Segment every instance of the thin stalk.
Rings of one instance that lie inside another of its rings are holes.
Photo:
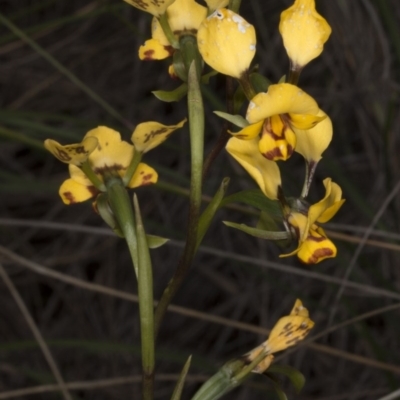
[[[167,13],[163,13],[158,19],[163,31],[169,42],[174,49],[179,49],[180,47],[179,42],[172,31],[168,20]]]
[[[117,177],[106,179],[106,182],[108,197],[111,209],[126,240],[132,260],[137,279],[138,277],[138,247],[135,226],[135,220],[129,196],[121,180]]]
[[[163,293],[156,309],[155,316],[155,331],[157,335],[163,318],[169,304],[182,283],[194,257],[196,249],[198,226],[201,203],[202,189],[203,154],[204,144],[204,110],[203,101],[200,88],[200,70],[198,70],[200,61],[195,38],[189,36],[181,39],[181,46],[185,64],[188,74],[188,109],[191,149],[191,175],[190,198],[187,238],[184,250],[174,274]]]
[[[128,168],[123,178],[123,182],[125,186],[129,183],[137,168],[140,162],[142,157],[142,153],[138,151],[135,150],[134,155]]]
[[[154,316],[153,293],[153,284],[152,267],[149,249],[141,217],[140,210],[136,195],[134,195],[134,202],[136,225],[136,230],[138,246],[138,285],[139,307],[140,318],[141,338],[142,361],[143,375],[143,389],[142,396],[143,400],[153,400],[154,382],[155,354],[154,343],[155,345],[154,332]]]
[[[301,198],[306,198],[308,194],[317,165],[317,162],[309,161],[306,160],[306,166],[305,177],[303,186],[301,194]]]
[[[81,168],[84,173],[97,189],[101,191],[105,191],[106,188],[104,184],[98,177],[92,169],[88,161],[87,161],[82,164]]]
[[[300,75],[302,70],[302,68],[297,67],[297,68],[292,65],[292,63],[291,63],[288,76],[287,83],[294,84],[292,85],[297,85],[299,80]]]
[[[246,97],[250,102],[254,96],[257,94],[251,82],[248,70],[245,70],[239,80],[239,82],[243,90]]]

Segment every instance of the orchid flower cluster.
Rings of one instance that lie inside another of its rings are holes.
[[[340,187],[329,178],[324,179],[325,195],[319,202],[310,205],[306,199],[318,164],[331,141],[333,132],[331,120],[314,99],[297,85],[301,71],[311,61],[320,55],[331,32],[330,24],[315,10],[315,0],[295,0],[293,5],[281,13],[279,29],[290,63],[289,73],[278,82],[271,84],[251,66],[257,47],[255,27],[239,15],[240,0],[205,0],[207,8],[193,0],[124,0],[129,4],[152,15],[151,36],[138,50],[139,59],[144,61],[170,59],[169,75],[184,82],[172,93],[159,91],[154,94],[163,101],[177,101],[187,96],[188,118],[173,125],[164,125],[155,121],[139,123],[131,135],[131,144],[121,139],[121,135],[111,128],[100,126],[88,132],[80,143],[65,146],[53,140],[47,139],[44,146],[62,162],[69,164],[70,177],[62,183],[59,192],[64,204],[72,204],[94,198],[94,208],[113,230],[127,241],[138,282],[142,340],[143,382],[144,398],[151,399],[154,376],[154,344],[156,335],[167,308],[186,275],[198,247],[226,192],[227,180],[223,182],[207,208],[201,213],[203,167],[210,164],[222,148],[241,165],[256,182],[266,200],[278,204],[281,211],[281,221],[284,231],[274,231],[225,222],[230,226],[257,237],[274,240],[293,239],[297,242],[297,248],[281,257],[296,255],[303,263],[314,264],[337,255],[336,247],[327,237],[320,225],[330,220],[344,203]],[[145,234],[138,201],[135,194],[133,210],[126,190],[156,183],[159,176],[153,168],[141,162],[143,155],[164,142],[172,132],[183,127],[188,122],[191,144],[191,180],[189,220],[186,245],[179,263],[154,312],[152,289],[152,269],[149,249],[164,244],[166,240]],[[213,377],[202,386],[193,399],[216,399],[242,382],[250,372],[267,373],[275,352],[283,350],[304,339],[314,324],[298,299],[290,315],[282,318],[272,330],[269,339],[239,359],[228,363]],[[216,114],[238,128],[227,130],[204,165],[204,107],[200,88],[217,72],[239,82],[239,88],[248,102],[245,117],[237,113],[241,106]],[[305,159],[306,171],[302,193],[296,197],[285,197],[279,165],[292,157],[295,152]],[[213,70],[209,73],[202,75],[206,64]]]

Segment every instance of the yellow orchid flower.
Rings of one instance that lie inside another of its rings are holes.
[[[202,23],[198,30],[197,37],[199,51],[205,62],[217,71],[223,74],[234,77],[239,79],[244,73],[246,73],[255,54],[256,44],[255,28],[239,15],[230,10],[222,8],[217,10],[206,19]]]
[[[276,163],[265,158],[261,154],[258,149],[258,139],[243,141],[235,137],[231,137],[226,145],[226,149],[231,156],[233,156],[252,177],[257,183],[264,194],[269,198],[273,200],[277,199],[278,189],[281,184],[281,178],[279,169]]]
[[[258,93],[251,101],[247,110],[246,119],[250,124],[237,133],[233,133],[235,137],[245,140],[252,140],[259,137],[258,145],[260,153],[266,158],[273,161],[282,160],[287,160],[292,154],[296,147],[298,142],[303,141],[300,145],[300,153],[314,161],[318,161],[332,138],[332,126],[328,121],[317,130],[317,126],[327,118],[326,114],[320,109],[314,99],[295,85],[284,83],[270,85],[266,93]]]
[[[137,125],[132,135],[131,139],[135,146],[135,150],[140,152],[145,153],[164,142],[168,138],[171,133],[177,129],[181,128],[187,120],[186,118],[175,125],[167,126],[154,121],[142,123]]]
[[[317,203],[310,206],[308,210],[291,211],[288,215],[287,220],[288,225],[294,230],[298,239],[298,247],[291,253],[282,255],[279,257],[287,257],[296,254],[303,263],[310,264],[315,264],[327,258],[332,258],[336,256],[337,250],[333,242],[328,239],[322,228],[317,225],[317,223],[324,223],[330,220],[337,212],[345,201],[342,197],[342,190],[336,183],[332,182],[331,178],[326,178],[323,182],[326,192],[324,198]]]
[[[123,0],[125,1],[129,4],[141,10],[149,13],[156,17],[160,17],[163,13],[164,14],[168,7],[176,1],[174,0]]]
[[[309,62],[320,55],[323,50],[324,43],[327,41],[331,33],[331,29],[328,23],[321,15],[315,11],[315,0],[295,0],[294,4],[286,10],[282,12],[280,21],[279,30],[282,36],[284,45],[290,59],[292,70],[300,70]]]
[[[196,35],[196,33],[201,23],[207,17],[207,8],[197,3],[193,0],[177,0],[166,10],[167,19],[172,31],[176,37],[186,34]],[[142,60],[162,60],[172,55],[174,50],[169,41],[165,35],[158,18],[153,18],[152,23],[152,39],[146,41],[144,45],[139,48],[139,58]]]
[[[47,140],[45,145],[48,150],[58,158],[63,148],[68,150],[73,146],[87,150],[87,158],[80,164],[76,162],[76,157],[70,157],[69,166],[70,178],[64,181],[59,189],[59,193],[62,199],[65,204],[71,204],[84,201],[97,195],[99,191],[85,173],[79,166],[86,162],[99,181],[104,183],[104,175],[114,175],[124,177],[126,171],[132,160],[134,153],[134,146],[122,140],[120,134],[114,130],[104,126],[99,126],[86,134],[81,144],[67,146],[63,146],[51,140]],[[158,174],[154,169],[143,163],[139,163],[138,167],[126,187],[132,188],[157,182]],[[93,143],[97,144],[93,149]],[[66,152],[71,156],[71,152]]]
[[[268,339],[260,345],[248,353],[244,356],[247,362],[253,361],[262,351],[268,356],[252,370],[253,372],[262,373],[269,367],[274,357],[272,354],[283,350],[296,344],[305,338],[313,327],[314,323],[309,317],[309,311],[303,306],[301,301],[297,299],[290,314],[287,316],[280,318],[271,331]]]

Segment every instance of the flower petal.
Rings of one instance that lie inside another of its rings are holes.
[[[261,121],[254,124],[249,125],[245,127],[241,130],[237,132],[233,132],[227,131],[235,137],[244,140],[251,140],[255,138],[259,135],[264,121]]]
[[[264,158],[259,151],[258,146],[258,139],[248,140],[244,141],[234,137],[228,140],[226,148],[229,153],[241,164],[257,183],[264,194],[269,198],[274,200],[277,199],[278,188],[281,184],[280,172],[277,164]]]
[[[302,114],[302,115],[290,113],[289,116],[290,122],[293,127],[293,128],[302,129],[311,129],[326,118],[326,115],[324,115],[318,116],[320,110],[319,109],[317,115],[312,115]]]
[[[68,205],[71,204],[82,202],[92,197],[98,193],[97,189],[93,186],[89,186],[83,185],[77,182],[73,179],[66,179],[62,184],[59,190],[59,194],[63,202]]]
[[[131,5],[141,10],[149,13],[156,17],[158,17],[165,13],[166,9],[176,0],[159,0],[155,1],[149,0],[123,0],[125,1]]]
[[[255,30],[253,26],[246,21],[239,15],[229,10],[223,8],[217,10],[204,21],[199,28],[197,35],[199,50],[205,62],[218,72],[232,77],[239,78],[248,69],[255,54],[256,42]]]
[[[295,151],[301,154],[307,161],[316,163],[322,158],[322,154],[327,148],[331,141],[333,133],[332,123],[329,117],[320,109],[317,116],[327,116],[324,120],[320,122],[313,128],[307,130],[295,129],[297,140]]]
[[[307,309],[302,306],[301,301],[297,300],[293,309],[290,315],[279,319],[271,331],[268,339],[265,344],[266,349],[271,353],[274,353],[283,350],[296,344],[305,338],[314,325],[314,322],[309,318]]]
[[[296,145],[296,137],[289,124],[282,119],[280,115],[275,115],[266,119],[264,122],[261,138],[259,142],[259,149],[262,155],[271,161],[286,160],[291,156]]]
[[[81,143],[73,144],[64,146],[57,142],[51,139],[46,139],[44,143],[45,148],[49,151],[59,160],[65,163],[80,166],[86,161],[91,153],[97,148],[98,142],[96,138],[91,137],[89,138],[84,138]]]
[[[310,206],[308,213],[308,218],[310,226],[316,222],[324,223],[330,220],[336,213],[344,202],[344,200],[341,200],[342,195],[342,191],[340,187],[336,183],[332,182],[331,178],[326,178],[323,182],[326,192],[324,198],[317,203]]]
[[[270,85],[266,93],[258,93],[251,101],[248,108],[246,118],[250,123],[254,123],[272,116],[280,114],[295,114],[317,116],[319,109],[318,105],[314,99],[295,85],[284,83],[278,84]]]
[[[309,234],[306,240],[301,244],[300,249],[297,254],[298,258],[305,264],[315,264],[320,262],[325,259],[330,258],[336,257],[337,251],[335,246],[332,241],[327,238],[322,228],[318,227],[315,225],[313,226],[317,229],[310,229]]]
[[[157,122],[147,122],[137,125],[133,133],[131,138],[136,150],[142,153],[145,153],[164,142],[168,138],[171,133],[177,129],[181,128],[187,120],[186,118],[175,125],[168,126]]]
[[[184,32],[188,32],[195,33],[199,28],[202,22],[207,16],[207,8],[199,4],[194,0],[176,0],[167,10],[168,21],[173,32],[177,34]]]
[[[158,179],[158,175],[156,171],[151,167],[144,163],[139,163],[139,164],[133,176],[127,186],[127,187],[132,188],[134,188],[151,184],[156,183]]]
[[[130,163],[134,153],[134,146],[122,140],[120,134],[114,130],[104,126],[100,126],[86,133],[85,138],[90,137],[95,137],[98,141],[98,147],[89,155],[89,160],[95,173],[99,173],[102,169],[107,168],[120,172],[126,170]]]
[[[144,45],[140,46],[139,51],[139,58],[142,60],[161,60],[167,58],[172,55],[172,51],[173,51],[172,47],[163,45],[156,39],[151,39],[146,41]]]
[[[301,68],[313,59],[319,56],[322,52],[324,43],[327,41],[331,33],[331,28],[325,19],[315,11],[315,0],[296,0],[294,4],[289,8],[281,13],[279,29],[283,39],[284,46],[290,59],[294,69]]]

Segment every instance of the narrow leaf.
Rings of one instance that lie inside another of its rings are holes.
[[[96,199],[96,203],[97,209],[98,212],[101,217],[114,232],[119,237],[123,238],[124,236],[119,226],[117,221],[110,208],[108,201],[108,197],[106,193],[101,193],[103,194],[98,195]]]
[[[245,118],[240,115],[232,115],[224,112],[218,111],[214,111],[215,114],[224,119],[241,128],[243,128],[249,125],[249,123]]]
[[[242,231],[252,236],[257,237],[262,239],[275,240],[279,240],[286,239],[290,237],[288,232],[284,231],[272,232],[274,231],[267,231],[260,229],[250,227],[244,224],[239,224],[231,222],[225,221],[223,221],[224,224],[228,226]]]
[[[167,102],[176,102],[180,100],[187,94],[187,90],[188,88],[187,83],[183,83],[177,88],[171,91],[163,91],[161,90],[152,92],[156,98],[162,101]]]
[[[275,200],[271,200],[264,195],[259,189],[255,189],[249,190],[242,191],[226,197],[223,199],[220,206],[222,207],[227,205],[231,203],[241,202],[254,207],[262,211],[266,212],[271,216],[282,219],[282,215],[280,206],[279,202]]]
[[[212,221],[216,212],[219,208],[227,189],[229,182],[229,178],[224,178],[218,190],[209,204],[203,212],[199,220],[198,230],[197,237],[197,242],[196,246],[197,248],[200,244]]]
[[[271,84],[271,82],[266,78],[262,75],[256,72],[255,72],[250,75],[250,79],[253,86],[257,93],[263,92],[267,92],[268,88]]]
[[[170,239],[157,236],[153,235],[146,235],[148,247],[151,249],[155,249],[160,247],[162,246],[170,240]]]
[[[298,370],[292,367],[285,365],[272,365],[268,370],[268,372],[280,374],[282,374],[288,377],[289,378],[297,393],[299,393],[303,387],[305,383],[305,378],[303,374]]]
[[[184,366],[182,370],[177,383],[175,387],[174,391],[172,395],[171,400],[180,400],[185,381],[186,376],[188,372],[191,362],[192,355],[191,357],[190,355]]]

